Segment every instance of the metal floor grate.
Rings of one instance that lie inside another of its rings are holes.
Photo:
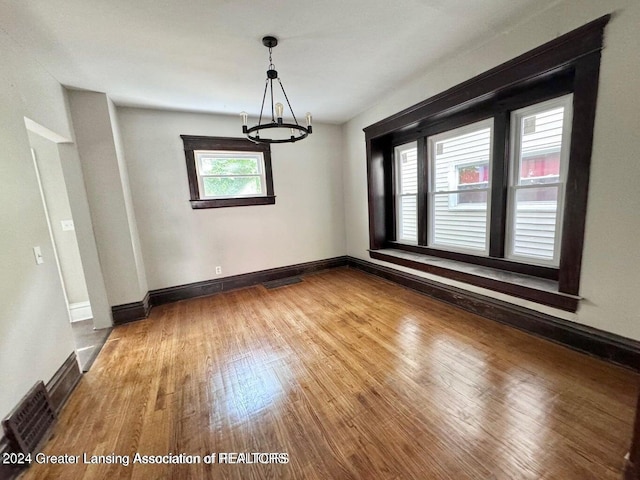
[[[283,279],[276,280],[263,283],[264,287],[268,289],[272,289],[294,284],[299,283],[303,281],[300,277],[291,277]]]
[[[47,439],[48,435],[56,420],[56,415],[44,384],[41,380],[33,387],[17,406],[2,422],[5,434],[16,450],[23,453],[33,453]]]

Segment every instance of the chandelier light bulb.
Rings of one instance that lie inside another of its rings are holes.
[[[242,117],[243,126],[247,126],[248,122],[248,113],[244,111],[240,113],[241,119]]]
[[[312,116],[310,112],[307,112],[306,115],[306,120],[308,128],[312,123]]]
[[[282,103],[276,103],[275,106],[276,117],[278,118],[282,118],[283,114],[284,108]]]

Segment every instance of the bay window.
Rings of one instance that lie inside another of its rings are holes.
[[[600,60],[604,29],[610,17],[605,16],[433,97],[365,128],[368,184],[370,257],[420,270],[569,311],[576,311],[579,303],[579,286]]]

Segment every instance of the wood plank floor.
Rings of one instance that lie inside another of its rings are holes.
[[[93,367],[72,395],[44,452],[50,455],[161,455],[186,453],[203,457],[212,452],[287,452],[288,464],[143,465],[129,464],[33,465],[22,478],[107,479],[264,479],[501,479],[620,480],[623,458],[630,444],[638,375],[462,311],[361,272],[342,267],[307,277],[301,283],[269,291],[261,286],[154,308],[149,319],[116,328]]]

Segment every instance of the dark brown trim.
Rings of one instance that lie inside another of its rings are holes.
[[[367,175],[369,188],[368,192],[369,214],[369,228],[370,248],[373,249],[383,248],[385,241],[389,238],[395,238],[393,227],[388,233],[389,225],[394,226],[393,215],[387,215],[388,211],[388,195],[380,194],[381,192],[385,192],[390,178],[392,178],[392,163],[388,160],[392,156],[389,142],[385,139],[376,139],[374,140],[367,140],[366,144],[367,154]]]
[[[417,206],[417,212],[427,212],[429,208],[428,189],[427,146],[426,138],[423,136],[417,140],[417,158],[418,167],[417,171],[418,181]],[[417,217],[417,235],[418,245],[425,246],[428,241],[428,236],[427,215],[419,215]],[[395,214],[391,216],[395,217]]]
[[[508,177],[508,161],[494,161],[497,159],[509,159],[509,151],[510,117],[509,112],[501,112],[494,117],[494,124],[493,128],[495,141],[493,143],[493,149],[492,156],[494,160],[491,173],[490,210],[489,214],[490,226],[489,251],[490,257],[503,258],[505,253],[506,233],[507,201]]]
[[[526,264],[499,258],[487,257],[455,252],[433,249],[425,246],[404,244],[393,242],[388,242],[387,247],[421,254],[431,256],[435,256],[466,263],[476,265],[492,268],[553,280],[558,280],[558,268]]]
[[[177,301],[193,298],[256,285],[266,282],[313,273],[323,270],[347,265],[347,256],[327,259],[243,274],[217,279],[154,290],[150,291],[150,302],[152,306],[156,306]]]
[[[129,303],[127,304],[112,306],[112,316],[114,325],[119,325],[147,318],[151,307],[149,297],[149,293],[147,293],[142,301]]]
[[[470,108],[475,104],[488,101],[503,89],[539,76],[541,72],[546,73],[563,68],[578,58],[601,49],[604,28],[612,15],[606,15],[587,24],[466,81],[443,92],[369,126],[364,129],[367,139],[373,139],[415,125],[436,114],[443,115],[450,115],[452,110],[461,110]]]
[[[14,480],[28,465],[19,465],[3,464],[0,460],[0,480]],[[5,453],[15,453],[6,437],[0,435],[0,459],[3,458]]]
[[[82,375],[77,360],[76,353],[73,351],[45,386],[52,404],[58,415],[62,408],[81,379]],[[28,465],[7,465],[0,463],[0,479],[5,480],[12,480],[18,476]],[[3,453],[8,453],[15,452],[7,438],[0,434],[0,459]]]
[[[623,480],[640,480],[640,472],[636,466],[629,459],[625,459],[623,470]]]
[[[257,144],[245,138],[180,135],[183,140],[190,196],[190,202],[192,209],[201,209],[275,204],[270,145],[266,144]],[[265,167],[266,196],[243,198],[201,199],[195,163],[194,150],[224,150],[250,152],[259,152],[263,154]]]
[[[73,391],[82,377],[82,372],[79,366],[75,351],[71,354],[46,385],[47,390],[56,413],[59,413]]]
[[[637,401],[634,424],[633,436],[629,452],[625,458],[624,473],[624,480],[640,480],[640,393]]]
[[[563,221],[563,232],[568,232],[562,236],[559,285],[560,292],[575,293],[579,292],[579,286],[585,227],[592,147],[598,89],[600,61],[600,50],[579,60],[575,67],[573,114],[570,152],[565,197],[571,200],[565,202]]]
[[[640,370],[640,342],[555,317],[493,298],[423,278],[407,273],[352,257],[348,257],[348,266],[375,275],[484,317],[519,329],[570,348],[637,371]]]
[[[222,199],[192,200],[190,202],[192,209],[220,208],[225,207],[252,206],[261,205],[270,205],[275,204],[276,198],[275,196],[265,196],[261,197],[234,198]]]
[[[383,250],[369,251],[372,258],[422,271],[483,288],[491,290],[567,311],[573,312],[577,310],[579,298],[577,297],[549,290],[543,290],[531,287],[518,283],[513,283],[506,280],[492,278],[468,271],[456,270],[444,267],[437,264],[425,263],[388,254]],[[477,271],[482,269],[477,267],[469,270]]]

